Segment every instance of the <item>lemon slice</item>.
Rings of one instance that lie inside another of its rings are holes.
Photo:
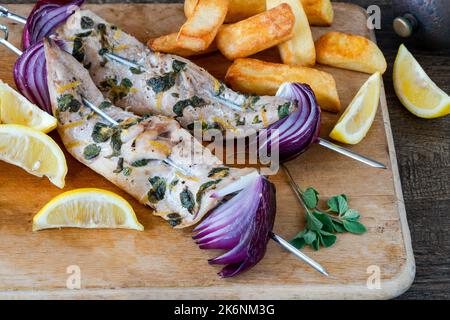
[[[90,188],[84,188],[66,192],[54,198],[41,209],[33,218],[33,231],[52,228],[72,227],[79,228],[121,228],[139,230],[144,230],[143,226],[138,221],[134,211],[130,204],[123,198],[112,192],[100,189]]]
[[[381,76],[379,72],[374,74],[365,82],[340,118],[330,134],[331,139],[350,144],[357,144],[365,137],[373,122],[376,114],[379,102],[381,85]]]
[[[13,124],[18,124],[27,126],[43,132],[47,133],[56,128],[57,124],[57,119],[50,115],[33,104],[12,88],[0,80],[0,123]]]
[[[394,65],[393,72],[393,78],[394,88],[397,95],[402,104],[412,113],[419,117],[426,118],[434,118],[444,116],[450,113],[450,97],[433,82],[428,76],[406,47],[402,44],[399,49]]]
[[[37,130],[20,125],[6,124],[0,124],[0,159],[14,165],[19,166],[31,174],[40,177],[47,176],[51,182],[59,188],[63,188],[65,183],[65,178],[67,171],[67,166],[65,157],[62,151],[56,142],[51,138],[45,134]]]

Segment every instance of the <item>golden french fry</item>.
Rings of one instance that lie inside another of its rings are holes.
[[[182,48],[194,51],[204,51],[211,45],[220,27],[223,23],[228,9],[229,0],[198,0],[196,5],[192,14],[183,25],[178,33],[177,44]]]
[[[225,23],[233,23],[250,17],[265,11],[266,9],[266,0],[230,0],[228,12],[225,19]],[[325,26],[331,25],[334,15],[333,9],[330,0],[301,0],[310,25]],[[184,10],[186,17],[190,17],[192,15],[198,0],[185,0],[184,6]]]
[[[186,18],[190,18],[192,16],[196,6],[199,0],[185,0],[184,3],[184,11]]]
[[[340,111],[340,102],[336,87],[335,81],[332,75],[326,72],[307,67],[291,66],[283,64],[271,63],[254,59],[245,58],[235,60],[228,70],[224,80],[235,90],[246,93],[251,93],[259,95],[274,95],[283,82],[299,82],[309,84],[313,90],[320,106],[324,110],[335,112]]]
[[[217,47],[214,40],[211,45],[204,51],[194,51],[187,49],[182,48],[178,45],[176,40],[178,33],[170,33],[172,34],[164,35],[154,39],[150,39],[147,43],[148,47],[154,51],[167,53],[181,56],[186,57],[197,55],[205,54],[216,51]]]
[[[227,14],[225,20],[226,23],[231,23],[246,19],[247,18],[265,11],[266,7],[265,0],[230,0]],[[185,0],[184,5],[184,12],[186,17],[189,18],[193,13],[198,0]]]
[[[218,33],[216,38],[217,46],[224,56],[231,60],[251,55],[266,49],[290,39],[292,36],[293,27],[295,23],[295,17],[290,6],[284,3],[277,7],[236,23],[223,26]]]
[[[334,17],[334,13],[331,2],[330,0],[301,0],[303,7],[308,19],[310,25],[321,26],[330,26],[332,23]]]
[[[282,43],[278,46],[281,58],[284,63],[292,65],[307,66],[312,66],[315,64],[316,56],[314,42],[309,24],[305,13],[302,6],[301,0],[267,0],[266,3],[268,9],[275,7],[283,3],[289,4],[295,16],[295,24],[292,39]]]
[[[317,62],[323,64],[345,69],[353,70],[372,74],[376,72],[384,73],[387,67],[386,61],[383,54],[376,44],[364,37],[340,32],[329,32],[320,37],[316,42],[316,48]]]
[[[266,5],[265,0],[230,0],[229,10],[225,19],[225,22],[230,23],[236,22],[258,14],[264,12],[266,9]]]

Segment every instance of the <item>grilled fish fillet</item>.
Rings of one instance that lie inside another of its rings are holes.
[[[140,115],[153,114],[163,115],[174,118],[185,128],[192,130],[195,122],[203,129],[217,129],[231,134],[228,138],[237,138],[251,135],[293,112],[297,107],[296,103],[281,97],[246,95],[235,92],[216,79],[205,70],[186,59],[174,55],[152,52],[135,38],[122,31],[116,26],[110,24],[89,10],[77,10],[57,31],[58,37],[64,40],[69,40],[71,53],[87,68],[97,87],[102,91],[103,95],[119,106]],[[104,52],[110,52],[135,62],[144,68],[131,68],[121,63],[105,58]]]
[[[93,82],[88,72],[76,59],[53,43],[45,40],[45,51],[47,64],[48,84],[53,112],[58,120],[58,131],[67,150],[78,160],[106,178],[130,194],[142,203],[155,209],[155,214],[169,221],[172,226],[179,228],[194,224],[223,199],[210,197],[211,193],[219,190],[242,178],[258,174],[255,169],[241,169],[225,167],[209,150],[205,148],[174,120],[164,116],[151,116],[141,117],[113,105],[110,101],[105,99]],[[120,124],[115,126],[99,116],[83,104],[82,97],[96,106]]]

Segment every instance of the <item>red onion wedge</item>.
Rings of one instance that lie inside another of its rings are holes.
[[[283,83],[280,87],[276,95],[282,97],[297,101],[298,105],[298,110],[292,113],[288,116],[278,121],[259,133],[259,148],[266,147],[269,151],[272,145],[277,143],[279,151],[279,158],[281,162],[285,162],[294,158],[305,151],[312,143],[317,143],[320,129],[320,110],[313,92],[309,85],[300,83]],[[277,130],[278,134],[273,134],[274,130]]]
[[[47,81],[47,75],[46,62],[43,42],[39,41],[28,48],[17,60],[14,66],[14,80],[19,91],[29,100],[37,105],[42,109],[52,115],[52,112]],[[57,40],[56,42],[60,47],[64,47],[64,42]]]
[[[266,249],[274,223],[276,208],[275,187],[264,176],[257,176],[252,183],[228,201],[212,210],[209,216],[194,229],[195,234],[193,237],[201,249],[219,249],[228,250],[224,254],[209,260],[209,264],[227,264],[218,274],[222,277],[232,277],[254,266],[264,257]]]
[[[27,19],[22,36],[22,45],[23,49],[26,49],[32,45],[40,41],[45,37],[53,34],[56,28],[70,17],[76,9],[80,7],[83,4],[84,0],[38,0]]]

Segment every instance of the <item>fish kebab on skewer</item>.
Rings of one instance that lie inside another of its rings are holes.
[[[258,174],[255,169],[240,169],[226,167],[174,120],[163,116],[140,117],[115,106],[109,101],[105,100],[93,83],[87,71],[73,57],[62,50],[55,43],[46,41],[45,46],[48,85],[51,104],[58,121],[58,131],[66,148],[75,158],[123,189],[132,195],[142,203],[154,208],[156,214],[166,219],[177,227],[183,227],[197,223],[210,209],[219,210],[221,206],[215,209],[227,194],[245,189],[245,198],[253,197],[258,201],[253,201],[239,211],[231,211],[230,216],[242,213],[240,224],[247,227],[252,223],[252,211],[258,218],[258,225],[256,231],[249,228],[245,231],[244,236],[231,228],[235,227],[232,223],[216,225],[216,230],[226,229],[226,237],[218,231],[211,241],[204,240],[201,244],[209,248],[217,248],[230,249],[224,255],[213,260],[212,263],[231,264],[222,271],[222,276],[231,276],[256,264],[262,258],[273,225],[275,213],[274,188],[269,182]],[[100,107],[107,116],[117,122],[117,126],[112,125],[85,106],[86,102]],[[242,204],[239,194],[223,205],[224,209]],[[191,177],[180,173],[178,168],[163,163],[168,157],[184,170],[190,172]],[[249,244],[257,246],[257,250],[253,252],[246,252]],[[78,82],[76,86],[70,85],[74,81]]]

